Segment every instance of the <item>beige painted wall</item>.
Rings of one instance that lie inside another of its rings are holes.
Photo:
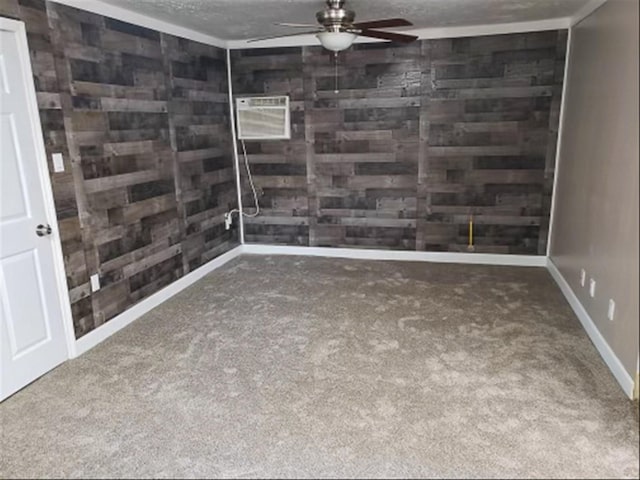
[[[639,95],[638,0],[608,0],[604,5],[573,28],[563,130],[561,143],[550,253],[552,259],[630,375],[634,378],[637,367],[639,323],[638,281],[639,221],[639,172],[638,109]],[[609,297],[616,301],[616,314],[613,322],[606,319]],[[589,277],[596,279],[596,297],[590,298],[588,289]],[[581,287],[579,280],[581,267],[587,271],[586,287]]]

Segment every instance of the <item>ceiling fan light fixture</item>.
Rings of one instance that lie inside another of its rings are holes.
[[[337,52],[347,49],[352,45],[357,36],[358,35],[349,32],[329,31],[321,32],[316,35],[320,42],[324,48],[332,51]]]

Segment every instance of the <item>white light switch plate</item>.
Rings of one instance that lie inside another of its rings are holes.
[[[99,275],[95,274],[90,277],[91,289],[91,291],[94,292],[98,291],[100,288],[100,282]]]
[[[60,153],[53,153],[52,156],[52,160],[54,172],[62,172],[65,170],[64,163],[64,159],[62,154]]]

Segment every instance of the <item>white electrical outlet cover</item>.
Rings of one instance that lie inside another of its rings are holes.
[[[615,312],[615,301],[612,299],[609,300],[608,311],[608,318],[611,322],[612,321],[614,320]]]
[[[597,282],[593,279],[590,279],[589,288],[589,294],[592,298],[595,297],[596,283]]]
[[[581,286],[585,287],[586,275],[586,271],[583,269],[581,269],[580,276],[580,282]]]
[[[62,172],[65,170],[64,166],[64,162],[63,155],[60,153],[53,153],[52,156],[52,160],[54,172]]]
[[[100,288],[100,282],[99,275],[95,274],[90,277],[91,289],[91,291],[94,292],[98,291]]]

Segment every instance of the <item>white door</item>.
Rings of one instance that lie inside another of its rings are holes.
[[[63,312],[56,270],[55,247],[58,237],[48,230],[56,225],[46,201],[50,186],[43,174],[43,167],[40,162],[46,162],[35,100],[34,88],[22,23],[0,18],[0,337],[1,358],[0,400],[4,399],[67,359],[68,355]]]

